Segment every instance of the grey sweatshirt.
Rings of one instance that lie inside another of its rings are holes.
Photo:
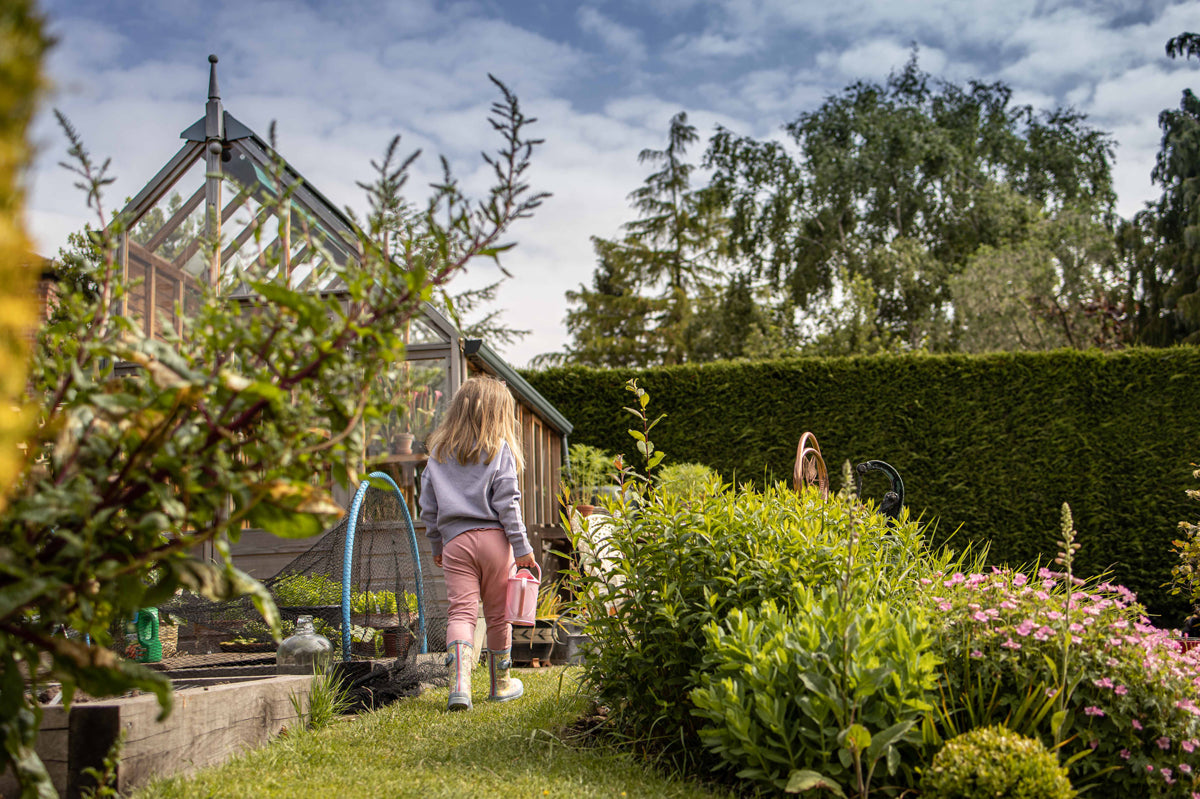
[[[422,475],[420,500],[421,516],[434,556],[440,556],[446,543],[462,532],[480,528],[503,528],[516,558],[532,552],[520,510],[520,492],[514,456],[505,442],[500,450],[490,463],[461,464],[451,455],[442,463],[430,457]]]

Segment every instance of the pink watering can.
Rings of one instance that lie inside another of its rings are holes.
[[[540,567],[535,564],[537,571],[536,577],[526,568],[519,569],[515,575],[509,577],[507,583],[506,608],[506,620],[513,625],[524,626],[534,626],[541,575]]]

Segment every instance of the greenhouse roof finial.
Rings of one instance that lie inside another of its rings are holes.
[[[209,83],[205,117],[199,120],[181,133],[181,138],[197,142],[210,142],[216,140],[227,142],[252,136],[253,132],[243,124],[224,111],[219,92],[216,68],[219,59],[216,54],[210,54],[208,58],[210,65]]]
[[[213,54],[208,57],[210,64],[210,72],[208,98],[206,108],[205,141],[224,140],[224,111],[219,95],[216,73],[217,56]]]
[[[219,100],[219,94],[216,69],[216,65],[218,61],[218,56],[211,53],[208,57],[210,64],[210,70],[208,96],[208,100]]]

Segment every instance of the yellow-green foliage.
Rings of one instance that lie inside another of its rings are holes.
[[[1067,777],[1067,771],[1041,743],[1000,726],[977,729],[949,741],[937,755],[922,780],[922,795],[930,799],[1069,799],[1076,795]]]
[[[661,495],[668,495],[687,501],[719,493],[722,487],[721,476],[714,470],[702,464],[694,463],[680,463],[663,466],[656,474],[657,492]]]
[[[30,0],[6,0],[0,7],[0,280],[7,289],[0,296],[0,509],[7,503],[7,490],[17,476],[23,461],[20,445],[24,440],[30,417],[23,409],[26,388],[28,335],[37,320],[33,290],[38,272],[24,228],[23,210],[24,200],[23,173],[32,153],[26,134],[43,85],[40,60],[48,45],[41,19]]]

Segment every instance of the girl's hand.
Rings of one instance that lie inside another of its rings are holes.
[[[531,568],[535,567],[535,560],[532,552],[515,559],[515,565],[518,567],[526,567]]]
[[[443,567],[442,559],[442,555],[434,555],[433,558],[434,564],[439,568]]]

